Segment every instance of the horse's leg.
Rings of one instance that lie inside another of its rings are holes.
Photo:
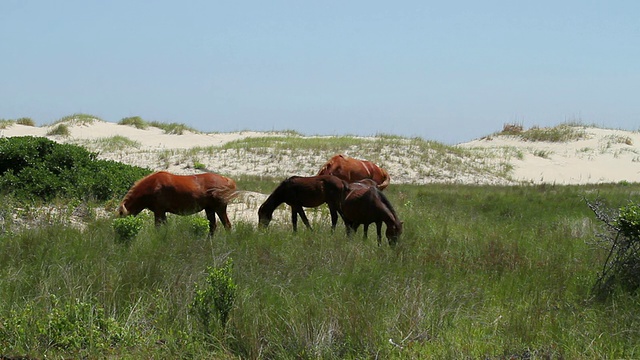
[[[334,232],[338,221],[338,213],[335,207],[329,207],[331,217],[332,227],[332,232]]]
[[[293,230],[295,232],[297,232],[297,212],[296,208],[292,206],[291,209],[291,218]]]
[[[155,226],[157,227],[165,223],[166,223],[167,219],[166,217],[166,213],[164,212],[156,211],[158,212],[154,212],[154,218]]]
[[[381,239],[382,235],[381,234],[382,227],[382,223],[383,222],[380,221],[376,222],[377,234],[377,236],[378,246],[381,246]]]
[[[300,207],[295,207],[297,208],[297,212],[303,222],[309,230],[313,230],[312,229],[309,222],[307,217],[302,206],[298,206]]]
[[[216,214],[214,210],[210,209],[205,209],[206,215],[209,222],[209,236],[213,236],[214,233],[217,227],[217,225],[215,215]]]
[[[231,223],[228,217],[227,212],[227,205],[225,204],[217,209],[216,212],[217,213],[220,220],[227,231],[231,229]]]
[[[363,224],[363,239],[367,239],[368,235],[368,230],[369,224]]]

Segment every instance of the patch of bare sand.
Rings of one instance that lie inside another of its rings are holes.
[[[462,144],[457,146],[476,151],[482,151],[508,160],[513,166],[512,178],[525,183],[579,184],[614,183],[623,181],[634,182],[640,181],[640,133],[621,130],[605,129],[589,127],[578,127],[583,131],[585,136],[580,139],[564,142],[523,141],[516,136],[492,136]]]

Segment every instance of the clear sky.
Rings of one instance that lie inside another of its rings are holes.
[[[146,120],[183,123],[205,132],[247,130],[295,130],[308,135],[361,135],[394,134],[453,144],[468,141],[501,130],[505,123],[519,123],[526,127],[556,125],[568,121],[629,130],[640,130],[640,1],[343,1],[197,1],[1,0],[0,5],[0,118],[30,117],[40,126],[74,113],[88,113],[114,123],[127,116],[140,116]]]

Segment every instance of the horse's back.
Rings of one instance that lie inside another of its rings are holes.
[[[347,194],[342,204],[342,210],[345,216],[352,221],[365,224],[378,221],[382,221],[395,216],[395,212],[383,193],[375,186],[371,186],[369,181],[363,182],[356,182],[348,185],[348,189]]]
[[[341,179],[351,183],[365,179],[372,179],[377,183],[377,187],[382,190],[388,186],[390,179],[387,171],[378,166],[374,163],[372,161],[356,159],[339,154],[334,156],[319,170],[318,175],[333,175],[338,177]]]

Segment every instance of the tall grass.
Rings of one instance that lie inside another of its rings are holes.
[[[589,291],[606,254],[590,245],[598,228],[582,197],[601,196],[614,207],[636,197],[640,186],[635,185],[488,187],[454,185],[392,186],[386,192],[405,224],[405,231],[397,247],[377,246],[373,236],[363,241],[361,232],[349,239],[341,226],[332,234],[327,217],[314,225],[315,231],[291,232],[289,223],[273,223],[265,230],[257,230],[252,223],[234,223],[232,232],[218,231],[212,239],[194,235],[187,217],[170,216],[168,224],[156,230],[148,213],[141,233],[128,245],[117,243],[109,219],[91,221],[84,230],[58,225],[4,232],[0,237],[0,317],[21,316],[28,325],[55,306],[45,300],[53,295],[63,303],[85,302],[105,310],[124,339],[107,348],[93,345],[77,348],[53,347],[28,327],[20,334],[0,327],[0,354],[57,357],[78,356],[124,358],[355,358],[638,358],[640,350],[640,301],[636,295],[619,292],[608,302],[594,302]],[[238,289],[226,328],[203,332],[189,310],[197,284],[205,280],[207,267],[223,265],[233,258],[233,279]],[[243,188],[273,188],[271,182],[250,177],[238,179]],[[22,311],[27,303],[32,312]]]

